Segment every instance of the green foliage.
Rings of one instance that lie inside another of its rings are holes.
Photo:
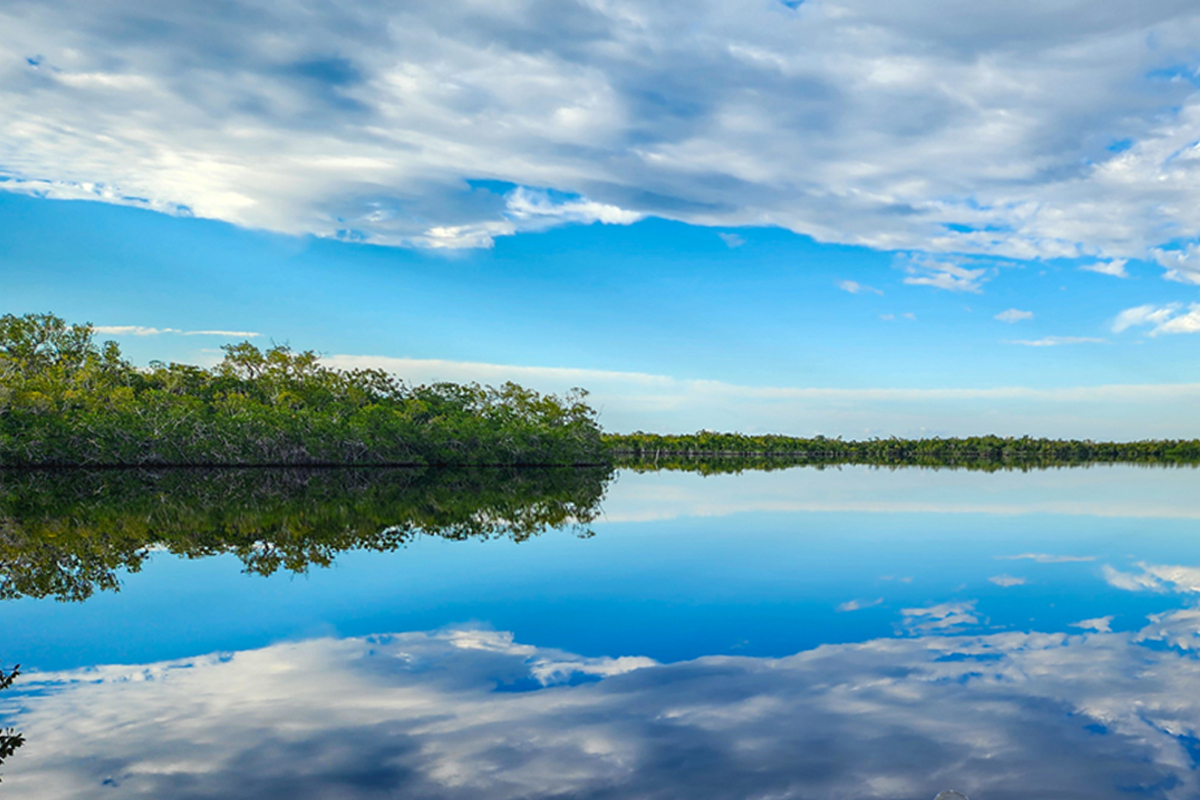
[[[1167,440],[1121,443],[986,436],[962,438],[843,440],[818,436],[810,439],[771,435],[754,436],[704,431],[686,435],[663,435],[640,433],[603,436],[617,465],[637,469],[680,469],[707,473],[780,468],[799,465],[859,464],[889,466],[959,467],[973,469],[1025,469],[1105,463],[1125,463],[1175,465],[1200,463],[1200,442]]]
[[[410,387],[378,369],[339,370],[322,365],[315,353],[276,346],[262,350],[248,342],[224,346],[225,359],[213,369],[156,362],[141,370],[123,359],[115,342],[96,345],[91,325],[70,325],[53,315],[0,316],[0,466],[94,465],[547,464],[602,464],[606,457],[595,412],[584,403],[586,393],[578,389],[564,397],[544,396],[509,382],[498,388],[443,383]]]
[[[53,596],[61,600],[82,601],[98,590],[118,590],[118,571],[137,572],[153,551],[164,550],[190,558],[233,553],[250,572],[267,576],[281,569],[302,573],[312,566],[329,566],[339,552],[355,549],[393,551],[422,534],[458,540],[504,536],[521,541],[553,528],[572,527],[582,535],[591,535],[586,527],[595,517],[612,470],[606,467],[587,468],[329,469],[60,470],[0,471],[0,599]]]

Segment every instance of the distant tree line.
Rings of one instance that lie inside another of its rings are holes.
[[[0,317],[0,466],[78,465],[553,464],[596,464],[607,460],[595,411],[584,403],[582,389],[562,397],[542,395],[509,382],[497,388],[449,383],[410,386],[377,369],[340,370],[322,365],[315,353],[275,346],[262,350],[247,342],[224,346],[225,358],[213,368],[154,362],[140,369],[123,358],[116,342],[96,343],[92,325],[70,324],[50,313]]]
[[[955,438],[845,440],[825,437],[802,438],[777,435],[750,435],[701,431],[694,434],[666,435],[642,433],[604,435],[604,440],[617,465],[645,469],[688,469],[705,473],[802,465],[858,464],[888,466],[954,467],[983,469],[1040,468],[1097,463],[1200,464],[1200,440],[1152,440],[1121,443],[990,436]]]

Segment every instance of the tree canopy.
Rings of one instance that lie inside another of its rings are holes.
[[[606,458],[595,413],[584,401],[586,393],[576,389],[564,397],[540,394],[510,382],[497,387],[449,383],[410,386],[380,369],[344,370],[325,366],[314,351],[296,351],[283,344],[261,349],[247,341],[224,346],[224,359],[213,368],[158,361],[140,369],[124,358],[115,342],[96,343],[92,325],[70,324],[50,313],[0,316],[0,466],[56,465],[571,464],[598,464]]]

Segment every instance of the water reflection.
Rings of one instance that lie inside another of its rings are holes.
[[[272,471],[0,475],[0,585],[15,602],[0,603],[3,656],[32,668],[0,699],[0,723],[20,729],[31,741],[4,766],[4,789],[19,797],[296,798],[878,798],[1018,798],[1199,797],[1200,702],[1200,508],[1194,472],[1104,469],[1036,475],[854,469],[711,477],[622,473],[606,499],[608,472]],[[337,556],[340,569],[248,581],[238,567],[265,574],[328,564]],[[513,544],[564,524],[597,537],[547,536]],[[114,585],[123,568],[125,591],[63,605]],[[491,539],[468,547],[442,539]],[[361,637],[373,630],[426,631]]]
[[[1200,471],[1193,467],[1153,467],[1130,465],[1094,465],[1085,467],[1024,471],[985,472],[962,469],[901,468],[887,469],[866,466],[802,467],[744,474],[698,474],[667,471],[634,475],[623,471],[605,501],[606,518],[615,521],[645,521],[695,517],[714,517],[753,512],[807,513],[824,512],[862,512],[886,514],[964,514],[1015,515],[1040,514],[1153,519],[1200,519]]]
[[[33,676],[20,685],[20,722],[40,746],[15,764],[6,782],[22,798],[105,796],[171,798],[217,797],[598,798],[692,797],[931,798],[949,786],[974,798],[1143,796],[1181,799],[1200,795],[1194,758],[1200,750],[1200,664],[1191,651],[1146,647],[1157,621],[1141,633],[925,635],[822,647],[785,658],[711,657],[667,665],[637,658],[590,658],[519,644],[508,633],[471,629],[288,643],[255,650],[138,666],[110,666]]]
[[[13,755],[25,742],[24,735],[12,728],[1,728],[0,733],[0,764]],[[0,691],[10,688],[20,673],[19,665],[8,671],[0,668]]]
[[[338,552],[355,549],[395,550],[420,533],[455,539],[507,536],[519,541],[552,528],[572,526],[583,535],[596,516],[611,472],[606,469],[486,469],[242,470],[86,471],[0,471],[0,599],[53,596],[61,600],[83,601],[97,591],[118,589],[118,570],[138,572],[152,550],[161,549],[192,558],[232,552],[243,561],[248,572],[268,575],[280,569],[302,572],[312,565],[329,566]]]

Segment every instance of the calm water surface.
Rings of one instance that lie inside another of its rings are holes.
[[[0,696],[0,722],[21,730],[27,741],[1,768],[0,796],[39,798],[923,798],[951,788],[973,798],[1200,798],[1200,473],[1191,469],[1093,468],[1020,473],[844,468],[715,476],[618,473],[595,520],[528,538],[413,536],[392,552],[351,549],[304,573],[247,574],[245,553],[175,555],[158,547],[133,574],[116,566],[121,591],[98,590],[79,603],[26,595],[0,602],[0,661],[22,664],[22,677]]]

